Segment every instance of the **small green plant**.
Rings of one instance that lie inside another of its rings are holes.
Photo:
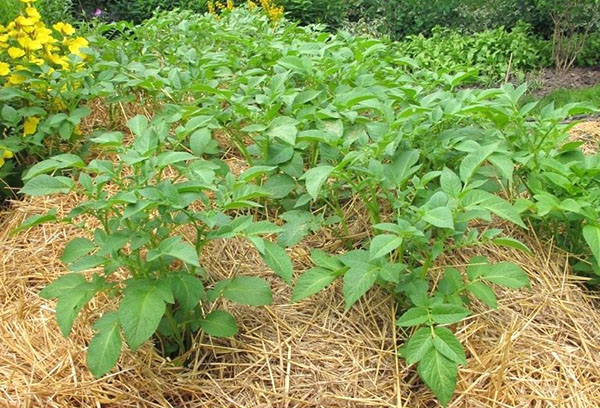
[[[91,372],[98,377],[110,371],[120,356],[123,337],[133,352],[149,339],[155,337],[164,356],[179,357],[192,346],[194,333],[201,329],[212,336],[232,336],[238,331],[234,318],[224,310],[210,310],[208,305],[220,296],[237,303],[256,306],[271,304],[272,296],[269,284],[262,278],[238,275],[213,283],[197,255],[210,240],[244,237],[256,246],[269,266],[274,268],[287,283],[291,281],[292,265],[284,249],[260,237],[280,232],[280,228],[267,221],[254,222],[250,215],[231,216],[226,213],[255,207],[254,199],[268,195],[260,187],[239,182],[217,161],[207,159],[216,148],[203,116],[190,120],[185,127],[178,127],[174,137],[169,134],[169,120],[158,119],[149,124],[144,116],[136,116],[127,123],[135,138],[131,146],[123,145],[123,134],[116,132],[101,133],[92,139],[103,151],[120,157],[119,163],[97,158],[86,164],[76,155],[63,154],[39,163],[28,171],[22,193],[32,196],[75,192],[86,198],[61,221],[85,228],[82,219],[94,218],[98,224],[91,237],[76,237],[66,245],[61,259],[73,273],[62,276],[39,293],[44,298],[57,299],[56,318],[63,335],[68,335],[79,312],[92,298],[101,294],[114,298],[114,309],[105,313],[93,326],[97,333],[89,344],[87,361]],[[25,220],[23,228],[54,220],[56,212]],[[77,172],[77,180],[49,174],[71,169]],[[82,271],[94,269],[90,280]],[[182,144],[189,139],[189,152]]]

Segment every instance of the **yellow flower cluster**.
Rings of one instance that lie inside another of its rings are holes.
[[[65,70],[71,68],[71,64],[69,60],[69,55],[74,54],[84,58],[81,49],[89,45],[86,39],[81,37],[72,37],[76,30],[69,24],[60,22],[53,25],[53,30],[46,27],[38,11],[32,4],[36,0],[19,0],[26,5],[25,10],[5,27],[0,24],[0,76],[5,78],[7,85],[19,85],[25,81],[25,77],[19,74],[20,71],[28,71],[27,64],[35,64],[39,66],[47,64],[52,70],[56,68]]]
[[[280,21],[284,14],[284,8],[281,6],[276,6],[274,2],[276,0],[259,0],[263,10],[270,20],[275,22]],[[234,4],[232,0],[227,0],[225,5],[221,0],[217,0],[215,1],[211,0],[208,3],[208,9],[209,13],[219,17],[217,11],[221,12],[225,10],[233,11],[234,7]],[[247,6],[249,10],[254,10],[257,6],[256,2],[252,0],[247,0]]]
[[[283,17],[284,13],[284,8],[281,6],[277,6],[274,4],[274,0],[260,0],[261,5],[263,9],[266,14],[272,21],[277,22]]]
[[[82,63],[73,64],[69,57],[73,54],[85,60],[86,56],[80,50],[90,45],[84,37],[74,37],[75,29],[68,23],[59,22],[48,28],[42,20],[38,10],[33,6],[34,0],[20,0],[26,6],[19,16],[5,26],[0,25],[0,86],[17,86],[26,90],[32,90],[43,99],[46,91],[43,85],[36,84],[29,86],[25,84],[27,73],[40,72],[30,68],[34,65],[45,68],[39,78],[43,78],[56,70],[81,69]],[[37,117],[27,117],[23,124],[23,136],[35,134],[41,118]],[[12,157],[13,153],[0,145],[0,168],[4,164],[5,160]],[[54,106],[61,106],[54,101]]]

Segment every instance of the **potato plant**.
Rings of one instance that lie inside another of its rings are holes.
[[[442,255],[491,243],[529,251],[525,245],[494,226],[494,219],[525,229],[529,220],[541,228],[555,221],[557,231],[567,228],[566,240],[574,243],[589,271],[598,270],[598,157],[584,157],[574,144],[563,144],[566,127],[560,123],[565,116],[589,110],[587,106],[548,107],[532,117],[533,105],[519,106],[525,87],[506,86],[489,90],[460,89],[474,71],[438,72],[423,69],[393,44],[342,33],[335,35],[282,23],[275,26],[265,15],[239,8],[218,18],[181,13],[161,14],[114,40],[91,36],[91,46],[96,49],[90,88],[116,102],[136,95],[161,109],[150,123],[140,115],[127,122],[134,141],[111,129],[92,134],[89,158],[63,153],[29,169],[22,193],[32,195],[77,193],[86,198],[63,221],[84,227],[84,220],[95,219],[98,226],[91,237],[78,237],[66,246],[62,261],[73,271],[41,291],[44,297],[57,299],[57,320],[66,335],[83,305],[99,292],[115,298],[119,306],[96,322],[97,333],[90,344],[88,362],[94,375],[103,375],[117,362],[123,337],[133,351],[153,336],[163,354],[176,357],[189,348],[198,329],[215,336],[233,335],[237,330],[232,316],[221,310],[209,312],[213,301],[222,296],[234,302],[258,306],[272,302],[268,283],[253,276],[237,276],[216,283],[202,266],[201,249],[213,239],[248,238],[270,268],[289,284],[294,281],[292,264],[284,249],[326,229],[338,237],[344,248],[334,254],[312,249],[313,268],[298,273],[291,300],[296,302],[316,294],[340,278],[348,309],[376,285],[391,293],[398,305],[398,329],[404,341],[400,351],[444,406],[452,399],[459,367],[468,357],[453,332],[454,325],[471,315],[470,302],[475,298],[494,309],[497,305],[494,285],[518,289],[529,285],[525,272],[515,264],[476,257],[463,269],[441,265]],[[347,207],[359,201],[368,227],[354,235]],[[244,161],[245,170],[236,178],[222,160],[226,153]],[[24,228],[55,219],[53,212],[26,220]]]
[[[180,356],[192,346],[192,334],[200,329],[213,336],[231,336],[238,331],[234,318],[224,310],[207,310],[206,305],[222,296],[236,303],[258,306],[272,303],[270,284],[261,278],[239,275],[217,282],[211,282],[199,259],[199,254],[207,243],[216,239],[246,238],[256,246],[265,259],[287,282],[291,281],[291,262],[282,248],[261,237],[279,232],[279,227],[267,221],[254,221],[250,215],[229,215],[257,205],[253,200],[268,194],[262,188],[236,180],[219,161],[209,159],[214,143],[207,128],[207,117],[196,117],[177,129],[174,136],[169,135],[169,120],[157,119],[150,124],[145,117],[137,115],[127,123],[135,138],[131,145],[123,145],[123,134],[119,132],[102,133],[92,139],[104,152],[116,155],[118,162],[96,158],[86,164],[77,156],[66,153],[38,163],[26,175],[27,183],[21,192],[32,196],[75,192],[86,198],[61,221],[86,229],[85,219],[94,219],[98,225],[91,237],[76,237],[66,245],[61,259],[71,272],[46,287],[40,294],[43,298],[57,298],[56,318],[63,335],[68,335],[79,312],[93,297],[102,293],[115,299],[115,309],[104,314],[94,325],[97,333],[90,343],[88,351],[88,365],[94,376],[102,376],[115,365],[121,352],[122,336],[133,352],[153,335],[158,341],[160,350],[167,356]],[[55,218],[55,212],[42,217],[35,217],[25,222],[25,228]],[[46,174],[71,168],[78,174],[76,179]],[[182,148],[182,141],[189,139],[190,152]],[[82,271],[93,269],[90,280]],[[182,235],[185,229],[194,230],[191,235]]]

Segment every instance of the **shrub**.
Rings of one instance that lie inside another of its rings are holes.
[[[287,18],[291,20],[300,22],[302,24],[307,24],[320,23],[325,24],[331,28],[336,28],[340,27],[346,18],[350,4],[344,0],[280,0],[279,2],[285,9]]]
[[[578,56],[584,48],[588,37],[592,32],[600,27],[598,21],[600,17],[600,1],[596,0],[535,0],[538,8],[551,17],[553,24],[552,42],[553,46],[553,55],[556,68],[565,70],[571,67],[577,60]]]
[[[455,73],[461,70],[476,68],[479,72],[479,77],[476,81],[484,84],[498,82],[505,79],[510,67],[510,73],[535,69],[551,65],[551,60],[547,51],[547,44],[531,35],[529,26],[520,24],[511,31],[507,31],[503,28],[485,31],[471,35],[464,35],[454,30],[438,27],[433,29],[431,37],[427,38],[423,35],[409,36],[398,45],[406,55],[415,59],[423,67],[434,69],[445,69]]]

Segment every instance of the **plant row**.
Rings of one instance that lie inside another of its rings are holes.
[[[213,336],[233,336],[239,329],[222,301],[262,307],[273,302],[268,280],[238,272],[226,280],[216,280],[204,262],[203,251],[213,240],[248,240],[268,267],[293,288],[291,301],[300,301],[316,294],[340,278],[348,309],[376,285],[388,291],[398,304],[398,328],[403,344],[400,351],[443,405],[451,401],[459,368],[468,358],[452,329],[470,315],[473,299],[496,308],[495,285],[517,288],[528,286],[527,274],[515,264],[476,257],[463,267],[444,266],[443,256],[465,248],[494,244],[529,250],[497,225],[541,229],[561,236],[561,243],[577,254],[577,270],[598,277],[600,256],[599,191],[600,163],[597,156],[584,156],[577,143],[568,142],[563,117],[591,110],[587,106],[571,104],[557,110],[551,105],[532,115],[536,103],[520,106],[525,86],[483,90],[461,89],[473,72],[438,72],[425,69],[405,55],[401,45],[342,33],[335,35],[313,28],[273,22],[264,12],[243,7],[216,16],[179,12],[158,15],[138,27],[125,23],[98,27],[66,67],[45,75],[52,65],[23,62],[23,82],[0,89],[0,99],[11,116],[1,119],[6,132],[23,143],[38,139],[39,154],[30,161],[51,157],[25,169],[23,195],[77,194],[82,200],[66,215],[53,211],[28,218],[22,228],[59,220],[82,228],[82,235],[67,243],[61,259],[70,272],[46,287],[40,295],[57,299],[56,312],[59,328],[67,336],[83,306],[96,296],[113,298],[112,307],[93,325],[96,332],[88,347],[88,364],[94,376],[103,376],[118,363],[124,340],[133,352],[151,338],[162,354],[184,361],[199,330]],[[313,268],[296,272],[286,250],[312,235],[327,231],[342,242],[343,249],[334,253],[312,250]],[[109,123],[87,132],[76,132],[92,101],[105,105]],[[141,104],[155,113],[152,118],[136,115],[123,127],[118,118],[121,104]],[[232,172],[224,157],[232,152],[245,163],[242,174]],[[357,211],[369,225],[361,235],[351,230]],[[59,88],[64,99],[60,111],[52,109]],[[102,34],[116,29],[123,34],[111,41]],[[38,81],[44,81],[44,92],[35,92]],[[35,130],[26,124],[36,117]]]

